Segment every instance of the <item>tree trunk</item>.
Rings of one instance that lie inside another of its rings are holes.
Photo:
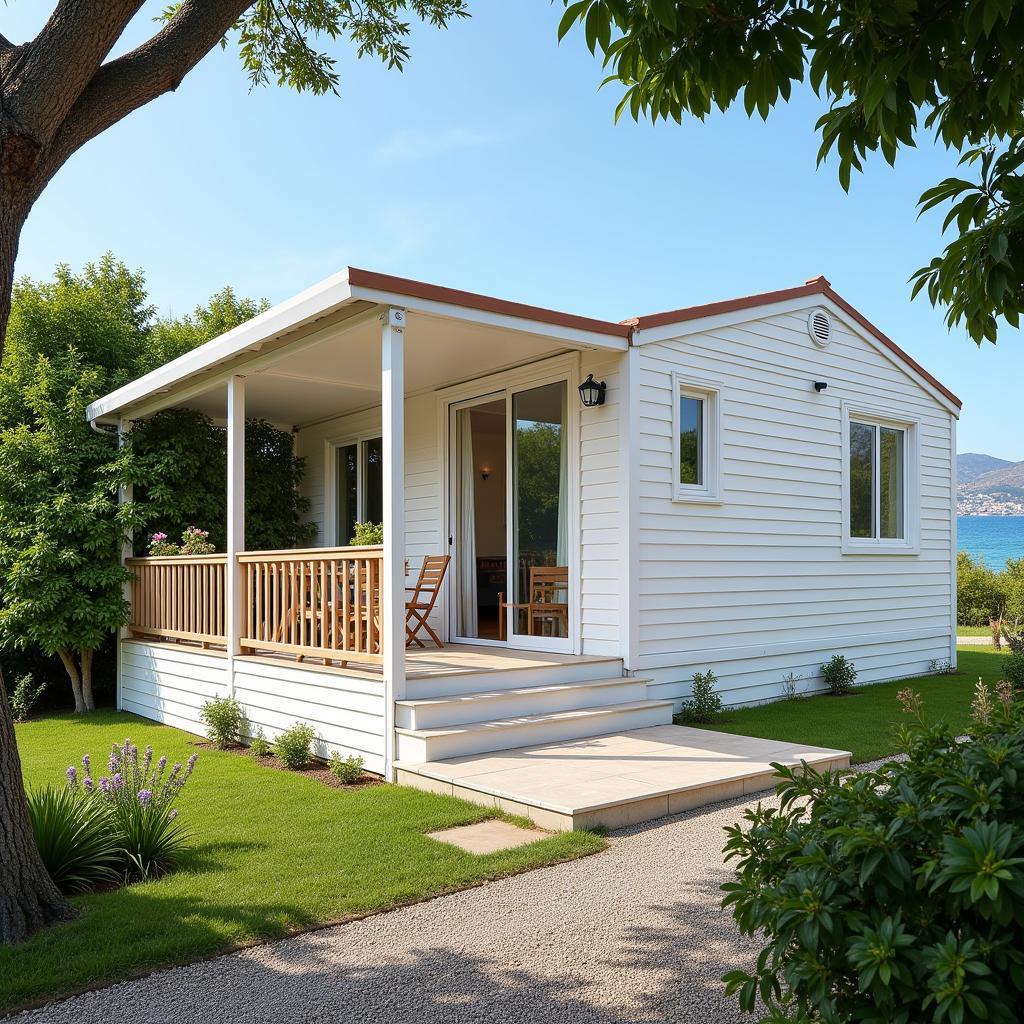
[[[70,680],[75,702],[75,713],[83,713],[88,709],[84,699],[79,671],[71,652],[61,648],[58,653],[66,670]]]
[[[24,940],[39,928],[75,917],[75,911],[55,886],[40,858],[35,842],[25,800],[23,779],[7,695],[0,671],[0,943],[12,943]]]
[[[86,711],[95,711],[95,706],[92,685],[92,673],[93,651],[89,649],[82,649],[80,653],[81,675],[81,688]]]

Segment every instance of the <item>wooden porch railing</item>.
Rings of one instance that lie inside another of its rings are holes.
[[[204,646],[226,643],[225,592],[226,557],[223,553],[200,556],[154,556],[127,559],[126,565],[134,573],[129,630],[133,635],[200,642]]]
[[[290,653],[300,660],[307,656],[342,662],[382,663],[381,590],[383,575],[383,547],[377,546],[242,553],[237,557],[242,569],[245,617],[241,642],[242,650]]]

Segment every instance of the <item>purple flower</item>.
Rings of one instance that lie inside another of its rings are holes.
[[[166,756],[161,756],[158,762],[158,768],[161,773],[166,769],[167,760]]]
[[[138,800],[140,805],[144,807],[148,806],[150,804],[153,795],[151,791],[147,789],[143,789],[138,792]]]
[[[70,786],[74,786],[77,785],[77,769],[72,765],[67,767],[66,775]]]
[[[119,791],[123,786],[123,779],[120,772],[115,772],[111,784],[112,788]]]
[[[198,753],[193,753],[189,758],[187,762],[187,769],[188,773],[191,773],[198,758]]]
[[[108,760],[108,771],[113,773],[117,770],[119,762],[116,753],[112,752]]]
[[[91,777],[87,776],[83,780],[83,787],[87,793],[93,793],[93,781]]]
[[[105,795],[109,795],[110,789],[110,780],[106,777],[101,777],[99,781],[99,787],[101,792]]]
[[[167,540],[167,534],[162,532],[158,532],[153,535],[152,539],[152,543],[160,543]]]
[[[91,760],[89,754],[85,754],[82,758],[82,763],[86,775],[89,775],[91,766]]]

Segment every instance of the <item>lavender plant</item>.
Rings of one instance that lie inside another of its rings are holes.
[[[106,806],[113,832],[125,858],[125,875],[131,879],[144,879],[173,869],[179,861],[190,835],[177,820],[178,810],[172,806],[192,774],[198,755],[193,753],[184,766],[178,762],[167,771],[167,757],[161,756],[154,764],[152,747],[148,745],[140,759],[138,747],[127,738],[123,745],[114,744],[107,763],[108,774],[93,781],[89,756],[83,757],[81,778],[74,765],[67,769],[68,786],[91,796]]]

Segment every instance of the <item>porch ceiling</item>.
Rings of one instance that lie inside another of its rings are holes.
[[[235,371],[246,375],[246,413],[282,425],[300,426],[379,404],[381,395],[381,353],[380,326],[376,316],[368,316],[353,324],[340,324],[320,330],[301,343],[265,356],[258,354]],[[409,313],[405,333],[405,375],[407,395],[434,390],[567,351],[560,339],[499,327],[480,325],[422,312]],[[169,392],[161,405],[194,407],[219,420],[226,415],[226,389],[220,379],[203,392],[177,398]]]

